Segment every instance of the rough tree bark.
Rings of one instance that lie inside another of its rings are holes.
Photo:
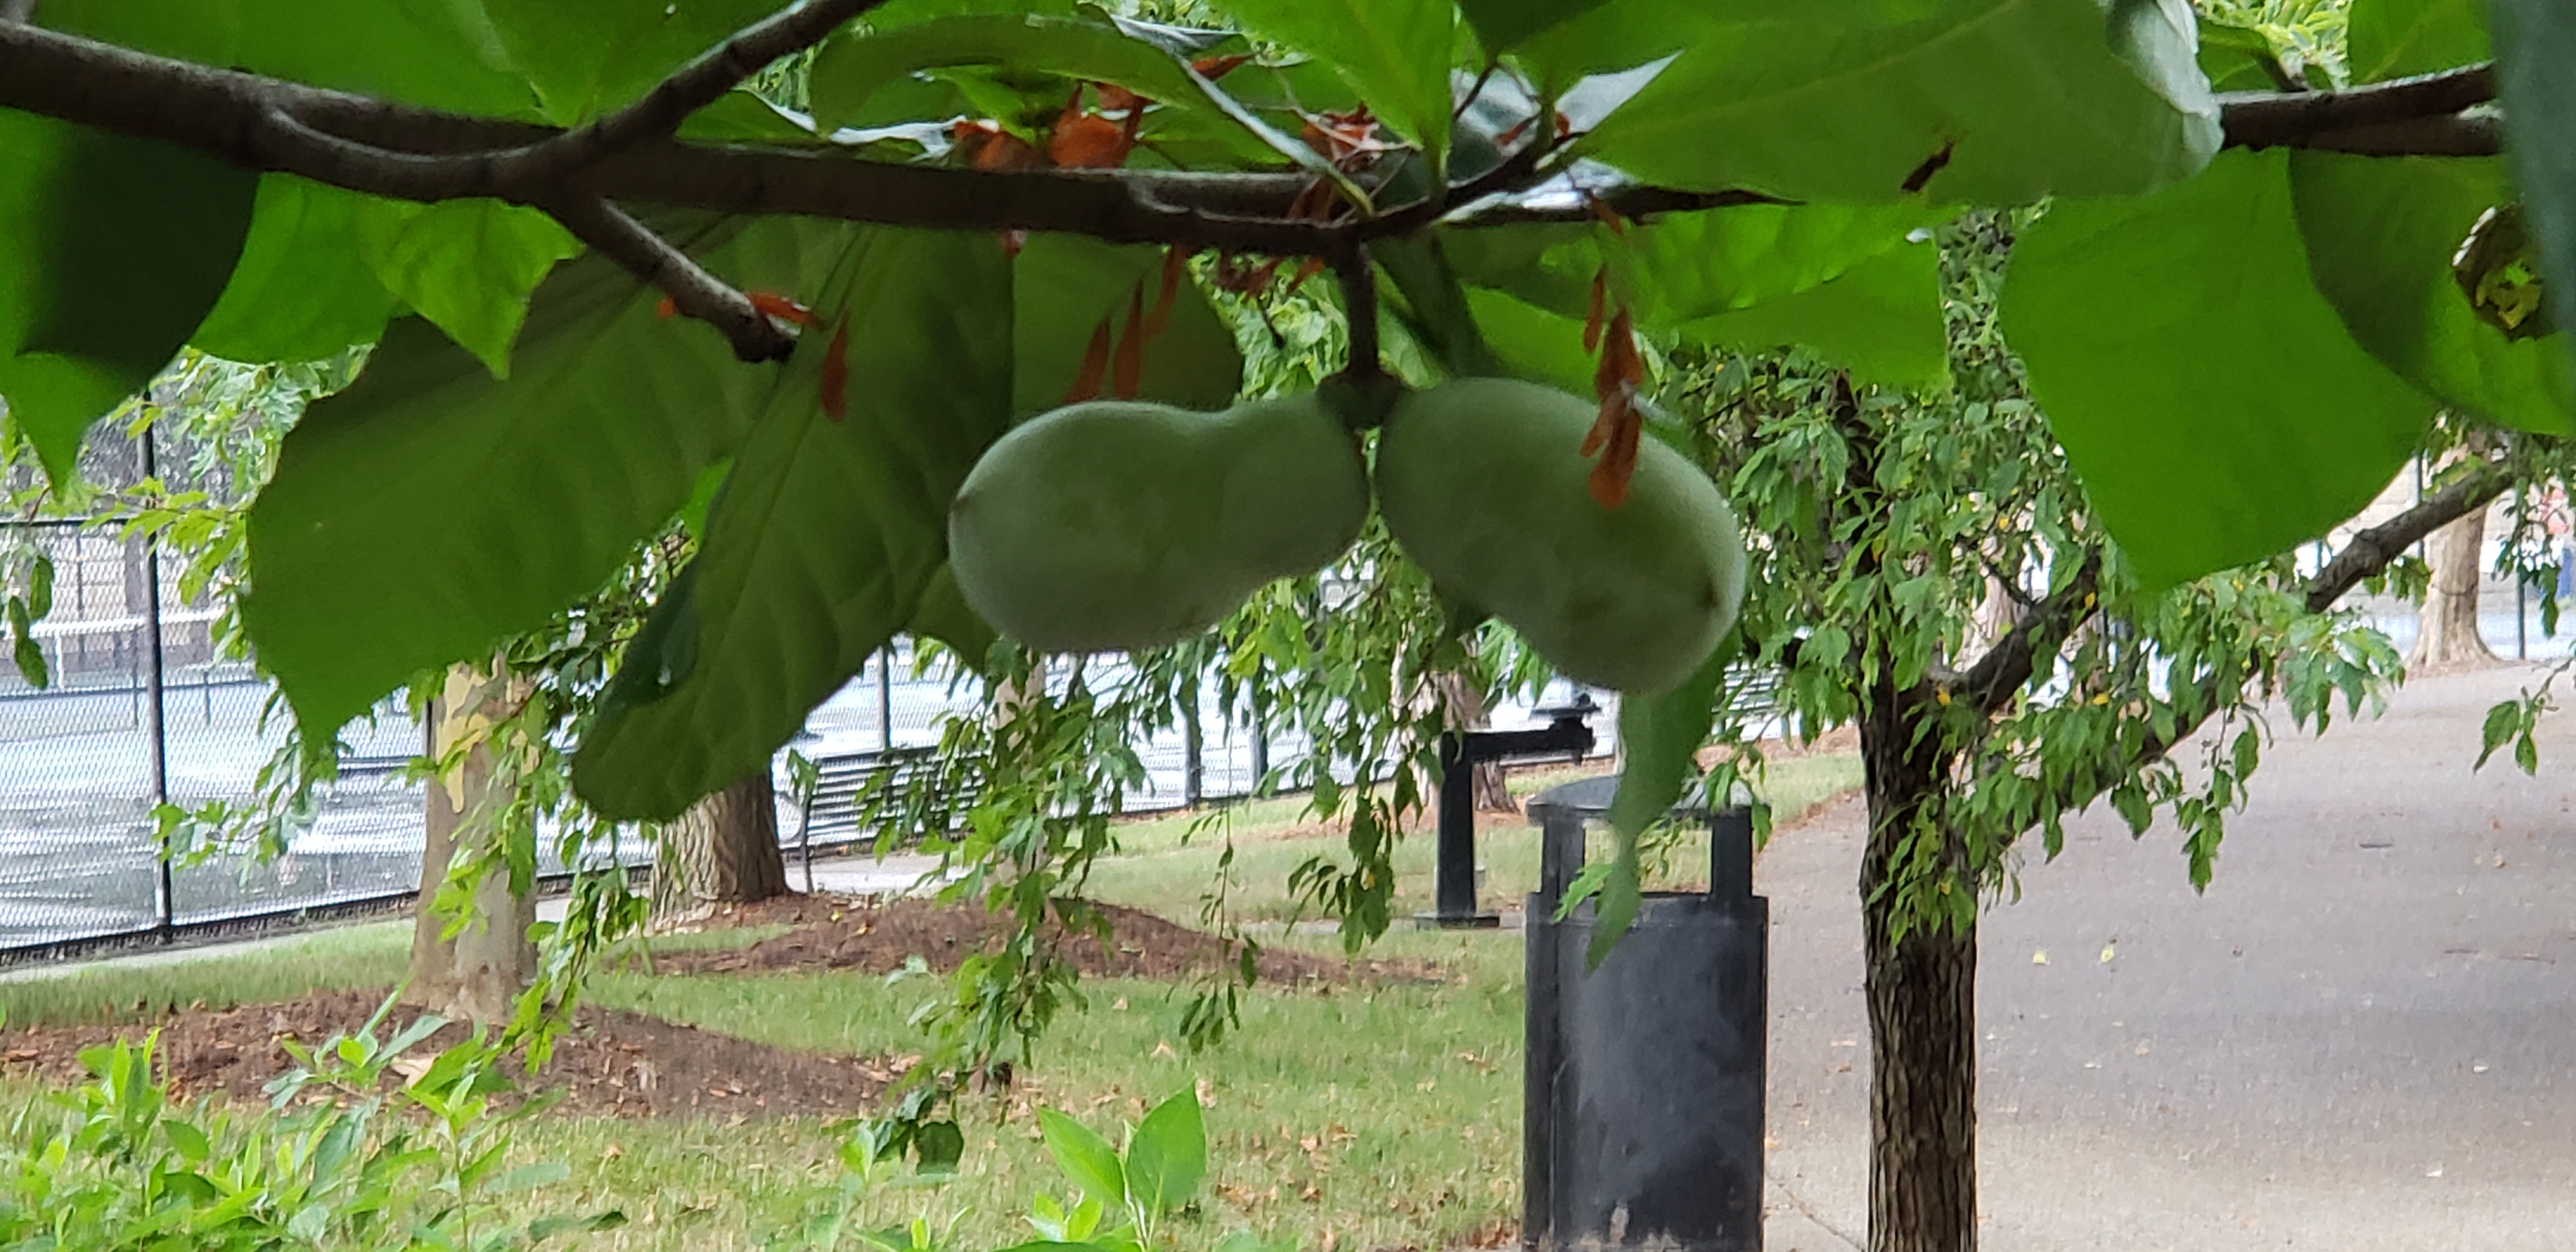
[[[2405,662],[2410,671],[2426,668],[2485,664],[2497,659],[2482,638],[2479,626],[2479,591],[2484,572],[2483,547],[2489,511],[2482,507],[2435,531],[2428,545],[2430,584],[2418,613],[2418,634]]]
[[[1878,681],[1860,728],[1870,831],[1860,873],[1872,1056],[1869,1252],[1970,1252],[1975,1244],[1975,980],[1977,953],[1973,917],[1965,931],[1917,927],[1900,940],[1895,938],[1896,891],[1881,889],[1898,877],[1906,834],[1917,813],[1946,783],[1947,766],[1913,710],[1919,696]],[[1960,890],[1976,889],[1963,867]]]
[[[1462,731],[1485,729],[1491,725],[1490,713],[1481,690],[1462,674],[1452,671],[1443,671],[1433,676],[1434,689],[1442,707],[1444,725],[1454,730]],[[1500,762],[1481,762],[1475,766],[1472,789],[1474,807],[1481,811],[1518,813],[1519,807],[1509,791],[1505,773]]]
[[[682,915],[708,904],[753,902],[784,894],[789,890],[778,834],[774,783],[768,770],[761,770],[703,799],[661,831],[653,884],[653,912],[658,916]]]
[[[424,855],[404,1002],[484,1026],[506,1021],[536,970],[536,951],[527,933],[536,920],[532,893],[512,893],[508,873],[496,871],[484,877],[473,896],[473,920],[453,939],[443,934],[450,917],[436,910],[435,899],[459,848],[486,836],[475,827],[493,786],[494,762],[488,746],[477,746],[451,775],[434,780],[426,790]],[[492,701],[475,698],[487,679],[473,667],[451,669],[441,695],[432,701],[428,716],[431,755],[441,756],[498,711]]]

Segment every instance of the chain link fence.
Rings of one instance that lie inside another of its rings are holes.
[[[250,665],[223,657],[213,633],[217,611],[181,596],[174,561],[110,523],[8,523],[0,542],[43,554],[55,568],[54,610],[32,630],[51,680],[41,688],[0,666],[0,960],[25,960],[236,927],[257,928],[335,911],[396,907],[414,896],[421,873],[423,790],[403,769],[422,750],[423,729],[392,701],[345,731],[343,769],[297,820],[280,856],[226,854],[166,865],[155,810],[255,802],[258,775],[283,744],[288,711]],[[910,646],[900,640],[815,711],[790,749],[846,777],[936,744],[942,716],[973,709],[979,692],[936,668],[917,676]],[[1149,782],[1127,805],[1139,813],[1244,797],[1270,768],[1292,764],[1307,748],[1297,737],[1259,735],[1225,717],[1211,693],[1198,718],[1136,744]],[[778,765],[781,841],[831,846],[866,837],[846,815],[800,809],[782,756]],[[1098,657],[1089,665],[1095,681],[1113,680],[1124,660]],[[619,860],[649,860],[644,839],[621,841]],[[1514,725],[1527,709],[1496,709],[1496,725]],[[1571,700],[1573,690],[1560,685],[1537,703]]]

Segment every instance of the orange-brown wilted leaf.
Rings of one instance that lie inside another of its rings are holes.
[[[1132,145],[1132,136],[1118,123],[1092,112],[1060,119],[1049,135],[1047,154],[1054,165],[1064,168],[1115,168],[1123,164]]]
[[[1146,324],[1146,333],[1149,339],[1160,335],[1167,326],[1175,306],[1181,282],[1186,274],[1188,254],[1179,244],[1167,248],[1162,267],[1157,301]]]
[[[972,168],[980,170],[1013,170],[1043,168],[1046,164],[1045,156],[1032,145],[1003,129],[999,123],[990,119],[972,120],[961,119],[950,126],[950,133],[955,147]]]
[[[1589,459],[1611,440],[1619,415],[1625,407],[1626,397],[1614,394],[1602,398],[1595,421],[1579,446],[1578,455]]]
[[[1284,294],[1294,294],[1303,283],[1326,268],[1326,263],[1322,258],[1309,257],[1301,261],[1290,281],[1284,289]]]
[[[656,304],[657,317],[668,319],[676,315],[677,311],[676,302],[670,297],[664,296]]]
[[[1596,219],[1609,227],[1614,235],[1624,237],[1626,229],[1626,220],[1605,201],[1587,192],[1584,197],[1589,210]]]
[[[1587,479],[1588,492],[1601,507],[1614,510],[1624,505],[1637,460],[1642,432],[1642,413],[1631,404],[1623,404],[1606,452],[1596,464]]]
[[[1126,333],[1118,344],[1113,367],[1113,395],[1120,399],[1134,399],[1141,386],[1142,355],[1145,337],[1144,288],[1141,280],[1132,292]]]
[[[1583,337],[1584,349],[1588,355],[1599,350],[1604,321],[1607,290],[1607,265],[1597,269],[1590,286],[1588,310]]]
[[[1100,395],[1111,357],[1113,329],[1111,315],[1104,315],[1095,326],[1076,379],[1065,396],[1064,403],[1069,404],[1095,399]]]
[[[1193,71],[1202,77],[1211,80],[1219,79],[1252,59],[1250,53],[1238,53],[1203,57],[1193,60],[1190,64]]]
[[[1140,110],[1152,102],[1146,98],[1119,85],[1103,82],[1092,83],[1100,108],[1103,112],[1132,112]]]
[[[773,293],[758,291],[746,291],[745,295],[755,310],[767,316],[777,318],[800,326],[811,327],[819,324],[819,318],[810,309],[791,298]]]
[[[1635,345],[1631,313],[1623,304],[1613,314],[1604,334],[1595,379],[1596,395],[1605,399],[1624,389],[1630,393],[1643,381],[1642,357]]]
[[[846,418],[846,394],[848,382],[847,341],[847,325],[845,321],[836,327],[820,369],[820,404],[827,416],[837,424]]]

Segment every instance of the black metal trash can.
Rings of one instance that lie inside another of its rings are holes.
[[[1767,1007],[1767,901],[1751,893],[1751,814],[1740,808],[1706,814],[1713,844],[1709,893],[1648,893],[1631,928],[1596,971],[1585,973],[1595,904],[1588,900],[1563,922],[1552,920],[1567,886],[1583,865],[1584,823],[1607,813],[1616,780],[1604,776],[1552,789],[1529,805],[1544,832],[1541,881],[1528,903],[1523,1247],[1531,1252],[1639,1248],[1705,1252],[1760,1252],[1762,1215]]]

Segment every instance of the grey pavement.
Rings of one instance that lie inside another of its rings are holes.
[[[1989,909],[1979,939],[1981,1245],[1988,1250],[2302,1248],[2576,1250],[2576,774],[2576,719],[2543,720],[2540,775],[2528,779],[2501,760],[2472,775],[2482,712],[2539,675],[2517,666],[2413,683],[2394,697],[2388,715],[2307,738],[2281,718],[2247,810],[2232,821],[2208,892],[2192,892],[2178,834],[2162,825],[2136,840],[2107,812],[2074,822],[2061,858],[2022,867],[2020,900]],[[1863,814],[1850,800],[1775,838],[1757,873],[1773,913],[1770,1250],[1838,1252],[1866,1229],[1868,1060],[1855,887]]]

